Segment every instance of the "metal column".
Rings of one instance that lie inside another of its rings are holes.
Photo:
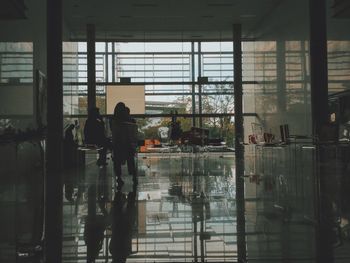
[[[277,108],[280,115],[286,112],[286,107],[286,58],[285,41],[277,41],[276,45],[277,47],[276,53],[277,71]]]
[[[328,81],[327,48],[327,27],[326,0],[309,0],[310,24],[310,48],[311,94],[312,116],[312,124],[314,140],[316,144],[316,170],[315,179],[316,185],[315,189],[316,193],[316,214],[318,221],[316,234],[317,256],[317,262],[325,262],[330,263],[334,262],[332,241],[333,237],[332,224],[333,219],[332,206],[332,200],[327,194],[329,193],[327,183],[327,170],[321,166],[327,163],[322,144],[323,138],[320,137],[323,129],[327,124],[328,120]]]
[[[314,134],[319,135],[322,128],[328,121],[328,76],[327,53],[327,42],[326,9],[326,0],[309,0],[310,6],[310,70],[311,74],[310,78],[311,82],[311,96],[313,123]]]
[[[45,262],[56,263],[61,263],[63,223],[62,215],[63,195],[63,183],[61,170],[62,164],[63,121],[63,77],[62,54],[62,0],[50,1],[46,0],[47,8],[47,139],[46,160],[45,203]]]
[[[236,176],[236,192],[237,226],[237,240],[238,262],[246,262],[246,244],[245,221],[244,179],[244,147],[243,143],[244,139],[243,120],[243,98],[242,75],[242,58],[241,35],[241,24],[233,24],[234,64],[234,101],[235,123],[235,154]]]
[[[192,40],[191,45],[191,63],[192,83],[192,113],[194,114],[196,113],[196,109],[195,88],[195,83],[194,85],[195,79],[195,54],[194,47],[194,43]],[[196,126],[196,119],[193,115],[192,122],[192,126]]]
[[[105,69],[104,67],[105,75],[105,81],[108,82],[109,82],[109,60],[108,56],[109,58],[108,46],[108,42],[106,42],[105,45],[105,54],[104,52],[105,60]]]
[[[95,26],[91,24],[87,24],[87,60],[88,66],[87,64],[88,92],[88,96],[87,101],[88,99],[87,107],[88,105],[88,110],[93,107],[96,107],[96,73],[95,42]]]
[[[192,214],[193,226],[193,251],[194,263],[198,263],[198,236],[197,223],[196,219],[193,219],[193,215]]]
[[[201,73],[202,71],[202,67],[201,50],[201,42],[198,42],[198,75],[199,79],[202,75]],[[198,113],[201,115],[202,113],[202,85],[201,81],[198,81],[198,89],[199,95],[198,102],[199,106],[198,109],[199,109]],[[199,120],[199,127],[202,128],[203,124],[203,120],[201,116],[200,115]]]

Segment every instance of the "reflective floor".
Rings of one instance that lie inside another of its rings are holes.
[[[137,159],[138,173],[138,185],[134,184],[125,167],[123,171],[125,183],[121,189],[117,189],[111,163],[102,169],[96,166],[94,157],[88,160],[85,168],[80,171],[79,183],[70,188],[68,199],[72,197],[72,201],[64,200],[64,262],[124,262],[198,262],[237,262],[237,246],[235,186],[235,164],[234,153],[153,153],[151,154],[140,154]],[[247,176],[245,185],[246,199],[246,243],[249,262],[315,262],[315,225],[311,218],[306,218],[304,210],[290,211],[282,206],[273,205],[273,192],[266,191],[267,183],[258,183],[252,176]],[[349,257],[341,257],[335,262],[349,262]],[[278,196],[279,200],[283,202],[283,196]]]
[[[65,200],[64,209],[64,262],[85,262],[97,258],[96,262],[122,262],[124,257],[129,262],[232,262],[236,257],[236,242],[234,168],[234,159],[232,154],[222,153],[199,154],[185,153],[170,154],[164,153],[139,155],[137,160],[138,170],[138,185],[134,184],[131,176],[126,175],[124,179],[125,183],[121,189],[116,188],[111,164],[104,168],[98,168],[93,161],[85,167],[84,178],[73,194],[73,201]],[[128,174],[125,168],[124,174]]]
[[[77,169],[64,172],[64,192],[63,219],[64,223],[63,250],[63,262],[237,262],[237,251],[235,165],[234,153],[202,152],[198,153],[157,153],[139,154],[137,159],[138,179],[137,186],[127,172],[127,168],[123,167],[124,185],[117,189],[110,158],[107,166],[101,168],[96,165],[96,154],[86,153],[86,163]],[[312,188],[312,166],[313,152],[312,147],[294,149],[290,147],[266,147],[250,152],[246,148],[245,171],[246,245],[248,262],[316,262],[314,202]],[[3,174],[16,175],[3,177],[0,187],[0,262],[40,262],[36,259],[25,260],[26,254],[22,252],[25,244],[39,244],[42,238],[43,214],[42,204],[43,196],[43,172],[39,169],[42,152],[39,144],[27,143],[17,147],[3,148],[4,156],[0,161]],[[333,223],[332,248],[336,263],[350,262],[350,233],[346,194],[335,195],[344,192],[333,190],[332,200],[334,217],[324,218]],[[348,174],[350,166],[331,158],[324,165],[329,173],[329,178],[341,178],[341,174]],[[338,171],[337,177],[331,176]],[[8,163],[17,163],[9,167]],[[339,200],[344,203],[340,207]]]

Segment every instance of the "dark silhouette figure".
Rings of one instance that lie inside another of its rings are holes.
[[[177,112],[176,110],[174,115],[172,111],[171,112],[172,116],[172,120],[171,120],[169,132],[170,132],[170,136],[169,136],[172,141],[176,141],[180,139],[182,134],[182,130],[181,125],[179,121],[177,121]]]
[[[132,123],[136,123],[136,120],[130,116],[130,108],[129,107],[125,107],[126,113],[126,117],[127,121],[131,122]]]
[[[94,263],[100,252],[102,248],[104,236],[104,232],[106,228],[107,224],[106,223],[106,217],[103,215],[97,215],[94,217],[87,217],[85,222],[84,235],[84,239],[85,243],[87,246],[87,262],[90,263]]]
[[[104,233],[108,224],[108,214],[105,208],[106,204],[106,200],[98,197],[98,203],[100,207],[101,214],[96,214],[96,206],[97,184],[91,184],[88,190],[88,214],[85,219],[84,238],[85,243],[87,247],[87,263],[94,263],[100,252],[102,248],[104,237]]]
[[[99,158],[97,162],[98,165],[106,165],[106,155],[109,144],[108,140],[105,135],[105,125],[103,120],[99,112],[99,108],[94,107],[89,110],[88,118],[85,123],[84,130],[84,132],[85,144],[92,145],[96,145],[103,148],[99,151]]]
[[[112,255],[113,263],[121,263],[125,262],[127,258],[132,252],[132,232],[136,217],[136,188],[134,183],[134,188],[132,192],[130,192],[126,198],[125,194],[121,192],[121,188],[116,192],[115,197],[113,202],[112,213],[112,235],[109,247],[109,250]]]
[[[77,162],[77,145],[74,139],[73,130],[75,129],[75,125],[73,124],[69,124],[65,130],[63,149],[64,154],[63,157],[64,167],[66,171],[64,174],[65,194],[66,199],[69,201],[73,201],[73,194],[75,183],[76,178],[73,175],[75,174],[74,170],[76,166]],[[68,173],[68,171],[72,172],[73,173]]]
[[[74,167],[75,163],[75,151],[77,147],[76,143],[74,140],[73,130],[75,129],[75,125],[74,124],[70,124],[65,130],[64,141],[64,146],[63,144],[64,150],[64,162],[65,168],[70,168]]]
[[[137,182],[134,157],[136,152],[137,140],[137,125],[133,122],[130,121],[130,116],[128,112],[124,103],[120,102],[116,106],[114,112],[114,117],[111,124],[112,130],[113,157],[115,173],[116,173],[117,179],[118,184],[123,184],[123,180],[121,178],[121,166],[127,163],[128,167],[128,171],[133,177],[134,182]]]

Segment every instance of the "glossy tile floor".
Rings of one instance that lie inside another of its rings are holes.
[[[77,171],[67,171],[65,175],[63,258],[63,262],[111,262],[144,262],[236,262],[237,256],[235,161],[233,153],[156,153],[139,155],[137,159],[139,179],[137,187],[130,176],[126,175],[124,179],[125,183],[121,189],[117,190],[111,162],[104,168],[96,167],[96,154],[88,154],[86,164]],[[289,147],[265,147],[260,151],[250,152],[246,149],[245,203],[246,209],[246,243],[248,262],[315,262],[315,220],[313,216],[312,169],[312,148],[299,149],[297,153]],[[2,177],[0,188],[0,262],[8,263],[17,262],[40,262],[36,260],[19,260],[16,255],[23,244],[34,244],[41,239],[43,220],[42,198],[43,194],[42,180],[43,176],[38,163],[42,154],[41,148],[37,144],[27,143],[17,147],[10,146],[4,148],[0,167],[3,174],[16,175]],[[336,263],[350,262],[350,239],[349,216],[346,204],[346,194],[336,188],[340,183],[332,183],[335,217],[326,220],[334,220],[333,252]],[[345,162],[334,161],[333,153],[324,167],[329,171],[329,178],[341,178],[349,174],[350,166]],[[341,209],[337,208],[339,200],[343,201]],[[332,176],[336,170],[340,175]],[[127,174],[125,167],[123,173]]]
[[[73,201],[64,200],[64,262],[102,262],[175,262],[237,262],[237,248],[234,153],[178,153],[174,154],[164,153],[140,154],[137,159],[138,169],[138,185],[134,185],[131,176],[126,175],[124,179],[125,183],[121,189],[117,189],[111,164],[104,168],[97,168],[94,158],[88,162],[84,171],[80,171],[80,183],[74,186]],[[315,262],[314,225],[311,219],[307,219],[302,211],[289,211],[281,207],[271,210],[273,196],[262,192],[265,187],[246,177],[246,243],[249,262]],[[338,259],[336,262],[349,262],[347,257]],[[126,168],[122,171],[127,174]]]
[[[124,176],[125,183],[121,189],[116,189],[111,163],[105,168],[97,168],[93,161],[85,170],[85,178],[80,186],[86,189],[78,200],[71,202],[65,199],[64,210],[64,262],[86,262],[87,257],[95,257],[98,252],[90,253],[88,249],[96,251],[101,248],[97,258],[97,262],[112,262],[112,257],[127,257],[127,262],[230,262],[236,258],[235,199],[233,155],[225,153],[219,154],[197,154],[185,153],[165,154],[147,154],[138,156],[138,186],[134,185],[131,176]]]

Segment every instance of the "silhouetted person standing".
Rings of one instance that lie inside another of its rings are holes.
[[[75,129],[75,125],[74,124],[70,124],[65,130],[63,149],[64,153],[63,157],[65,170],[64,176],[65,192],[65,196],[67,200],[72,201],[73,199],[73,193],[75,181],[76,178],[73,177],[74,173],[74,169],[77,161],[77,156],[76,158],[77,152],[77,145],[74,139],[73,129],[74,130]],[[72,172],[73,170],[73,173],[69,173]]]
[[[136,150],[137,142],[137,125],[129,120],[130,117],[127,112],[125,104],[120,101],[116,106],[114,112],[114,117],[112,121],[112,138],[114,161],[114,166],[118,184],[123,184],[123,180],[121,178],[121,166],[128,162],[128,172],[133,175],[134,182],[136,179],[136,171],[135,167],[134,158]]]
[[[76,143],[74,140],[74,136],[73,131],[75,127],[75,125],[73,124],[69,124],[65,131],[64,140],[64,162],[65,168],[70,168],[74,167],[75,164],[76,154],[75,152],[77,147]]]
[[[85,144],[97,145],[98,146],[103,148],[99,151],[99,158],[97,162],[98,165],[106,165],[106,156],[108,144],[108,140],[105,135],[105,125],[103,120],[99,112],[99,108],[94,107],[89,110],[88,118],[85,123],[84,130]]]
[[[177,121],[177,112],[176,110],[174,115],[172,111],[171,110],[172,118],[170,125],[170,128],[169,133],[170,131],[170,136],[169,136],[171,140],[175,142],[181,138],[182,132],[181,125],[179,121]]]

